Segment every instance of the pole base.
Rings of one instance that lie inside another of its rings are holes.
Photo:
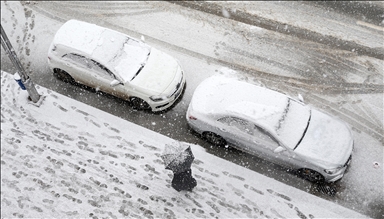
[[[41,96],[40,94],[39,99],[37,102],[33,102],[30,96],[28,96],[28,103],[37,107],[40,107],[43,102],[43,100],[44,100],[46,96],[42,95]]]

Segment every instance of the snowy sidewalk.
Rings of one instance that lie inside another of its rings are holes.
[[[131,123],[44,88],[37,86],[39,93],[44,95],[45,99],[39,108],[27,102],[27,91],[22,91],[14,80],[12,75],[1,71],[1,218],[23,217],[28,218],[54,217],[59,218],[99,218],[103,217],[114,218],[215,218],[364,218],[365,216],[351,210],[296,189],[207,153],[199,145],[191,145],[195,158],[192,168],[192,174],[197,181],[197,185],[192,192],[178,192],[171,187],[172,172],[165,169],[161,157],[165,144],[171,144],[174,140]]]

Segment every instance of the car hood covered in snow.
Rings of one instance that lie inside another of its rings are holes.
[[[150,55],[144,67],[136,77],[130,83],[136,86],[150,91],[154,93],[154,95],[158,95],[165,91],[168,86],[172,83],[176,75],[179,68],[178,62],[174,58],[169,55],[152,47]]]
[[[117,51],[115,56],[119,57],[111,60],[108,64],[114,71],[124,82],[128,82],[132,80],[138,73],[147,60],[150,53],[150,47],[144,47],[132,44],[133,43],[128,43],[128,41],[133,41],[128,39],[127,43],[123,43],[122,51]]]
[[[344,165],[347,161],[352,152],[353,144],[353,140],[352,135],[347,125],[342,122],[316,110],[312,110],[311,120],[307,131],[302,141],[295,150],[295,152],[313,163],[325,168],[335,168]]]

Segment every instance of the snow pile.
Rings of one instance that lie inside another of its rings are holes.
[[[27,92],[20,89],[10,74],[1,71],[1,215],[5,218],[17,217],[36,218],[48,217],[67,218],[103,217],[114,218],[189,218],[202,217],[249,218],[320,218],[361,218],[365,216],[281,183],[259,174],[208,154],[199,145],[191,145],[195,158],[192,167],[192,172],[197,181],[197,185],[192,192],[177,192],[170,185],[173,172],[165,169],[161,156],[166,144],[172,144],[174,140],[131,123],[41,87],[37,87],[38,91],[46,97],[40,108],[28,103]]]

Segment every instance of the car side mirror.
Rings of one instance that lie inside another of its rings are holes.
[[[110,84],[111,87],[118,86],[116,85],[122,84],[123,84],[123,83],[115,79],[116,80],[113,80]]]
[[[279,153],[287,150],[283,147],[281,146],[277,147],[274,151],[274,153]]]
[[[303,103],[304,103],[304,99],[301,94],[298,94],[298,100]]]

